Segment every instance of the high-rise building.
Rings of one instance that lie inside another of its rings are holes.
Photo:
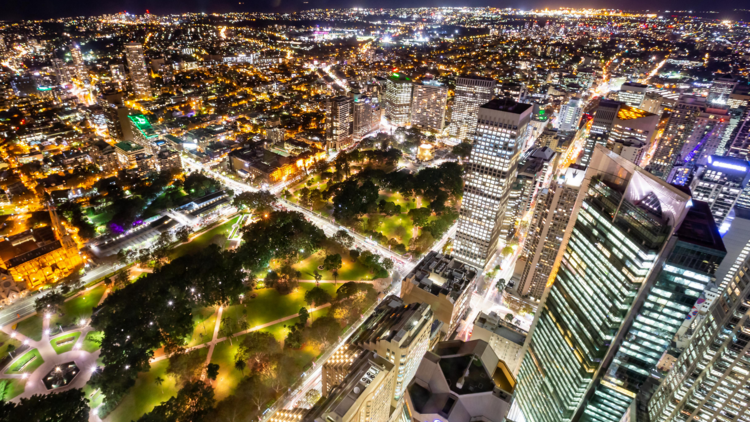
[[[750,420],[750,408],[747,404],[750,399],[748,384],[750,343],[747,332],[750,321],[748,315],[748,297],[750,293],[750,260],[746,260],[729,275],[731,279],[710,310],[685,350],[680,353],[672,368],[664,378],[648,403],[649,420],[655,422],[740,421]]]
[[[650,374],[714,273],[726,252],[707,205],[696,201],[690,206],[690,195],[668,184],[603,147],[597,146],[584,178],[562,245],[564,250],[559,268],[532,330],[531,339],[518,376],[519,381],[516,396],[528,422],[583,421],[620,421],[638,395],[649,393]]]
[[[583,113],[583,106],[581,98],[574,97],[561,107],[558,119],[560,131],[576,131]]]
[[[717,156],[709,156],[707,164],[699,168],[690,186],[691,191],[694,199],[708,203],[716,224],[721,228],[723,224],[731,225],[731,212],[750,179],[750,163],[744,160],[734,158]]]
[[[659,143],[653,156],[647,168],[652,174],[665,180],[667,180],[687,138],[693,133],[693,128],[697,119],[701,112],[705,110],[706,104],[705,99],[701,97],[691,96],[683,96],[672,111],[663,134],[660,138]]]
[[[512,230],[533,208],[539,193],[543,189],[549,187],[556,171],[560,155],[548,147],[544,147],[531,150],[519,166],[515,183],[509,196],[508,207],[503,224],[508,226]]]
[[[52,59],[52,63],[56,76],[58,85],[68,84],[72,82],[72,79],[69,72],[66,64],[63,60],[56,58]]]
[[[750,153],[750,108],[745,108],[736,127],[732,133],[730,141],[727,148],[728,148],[727,155],[734,157],[746,159]]]
[[[728,101],[730,96],[738,84],[737,80],[729,78],[721,78],[713,81],[706,99],[709,107],[716,108],[729,108]]]
[[[474,135],[476,129],[478,112],[479,107],[491,100],[497,83],[494,79],[479,77],[458,77],[456,81],[454,100],[451,117],[451,123],[449,127],[449,132],[450,136],[462,141],[467,138],[471,139]]]
[[[114,64],[110,65],[110,77],[114,80],[125,80],[126,78],[124,67],[122,64]]]
[[[397,73],[393,72],[387,79],[385,84],[384,105],[386,118],[392,125],[399,126],[406,126],[409,122],[411,110],[413,84],[410,77],[402,73]]]
[[[511,373],[516,374],[520,366],[523,355],[522,350],[528,334],[529,333],[517,327],[494,312],[488,314],[484,312],[480,312],[474,322],[470,340],[481,340],[487,342],[500,360],[506,364]]]
[[[532,108],[529,104],[518,103],[505,99],[495,99],[479,107],[477,128],[473,146],[466,168],[464,193],[455,240],[454,253],[457,259],[481,269],[494,259],[499,243],[505,241],[509,228],[505,223],[506,208],[511,190],[515,182],[517,168],[522,145],[530,119]]]
[[[353,94],[353,125],[354,139],[359,140],[371,133],[379,129],[382,113],[381,107],[376,97],[370,97],[359,94]]]
[[[629,82],[622,85],[618,94],[618,100],[629,106],[640,109],[647,92],[648,85],[637,83]]]
[[[146,67],[144,52],[143,47],[140,43],[133,42],[125,45],[125,55],[130,74],[131,82],[136,97],[143,98],[151,97],[151,85],[148,71]]]
[[[338,96],[326,100],[325,108],[326,116],[325,124],[326,134],[326,143],[328,149],[340,149],[348,146],[353,142],[354,126],[353,106],[354,102],[352,97],[346,96]]]
[[[434,332],[430,334],[442,338],[449,338],[456,330],[464,313],[468,310],[470,299],[476,287],[477,270],[472,267],[461,263],[449,255],[443,255],[431,250],[402,281],[401,292],[401,297],[406,304],[429,304],[441,333]]]
[[[433,351],[428,352],[422,360],[414,379],[407,389],[405,416],[404,421],[425,422],[443,421],[452,422],[484,421],[489,422],[504,422],[513,402],[513,394],[516,381],[503,361],[499,360],[487,342],[480,340],[466,342],[452,341],[439,343]]]
[[[331,389],[324,400],[320,401],[308,412],[302,417],[301,422],[363,422],[389,422],[392,395],[398,374],[393,365],[387,358],[376,353],[364,350],[359,352],[348,369],[348,373],[341,383]]]
[[[86,68],[80,48],[76,44],[71,44],[69,48],[72,58],[75,77],[82,83],[88,83],[88,72]]]
[[[596,108],[590,132],[594,134],[608,134],[618,113],[622,103],[616,101],[601,99]]]
[[[659,121],[659,116],[627,105],[622,105],[613,120],[611,129],[608,138],[608,147],[620,155],[637,165],[640,164],[641,158],[645,151],[653,141]]]
[[[541,299],[550,277],[553,273],[553,266],[560,261],[556,258],[562,251],[560,247],[586,170],[572,168],[568,168],[563,176],[540,194],[524,245],[524,253],[526,261],[520,281],[515,287],[516,293],[523,297],[528,296],[538,301]]]
[[[734,277],[738,269],[750,255],[750,209],[736,206],[733,212],[734,216],[731,225],[731,229],[722,234],[722,240],[727,250],[727,254],[725,258],[719,266],[715,274],[716,284],[719,291],[724,291]]]
[[[445,114],[448,90],[446,86],[434,80],[428,80],[421,83],[414,85],[413,90],[411,116],[411,125],[435,132],[441,132],[444,126]]]

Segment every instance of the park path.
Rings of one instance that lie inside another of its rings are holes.
[[[213,334],[212,339],[209,343],[209,349],[204,367],[202,371],[201,378],[202,380],[205,379],[207,371],[206,370],[208,365],[211,361],[211,358],[216,344],[219,331],[221,323],[221,319],[223,311],[223,307],[221,305],[217,311],[216,323]]]

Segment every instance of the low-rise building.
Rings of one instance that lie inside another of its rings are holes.
[[[528,334],[528,332],[517,327],[510,322],[505,320],[494,312],[488,313],[480,312],[475,321],[470,340],[482,340],[488,343],[499,359],[502,360],[513,374],[517,374],[523,357],[522,350]]]

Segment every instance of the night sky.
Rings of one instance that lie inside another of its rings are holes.
[[[366,7],[383,7],[388,8],[401,7],[438,6],[481,6],[510,7],[527,10],[534,8],[567,6],[572,7],[625,8],[630,10],[639,9],[676,9],[716,10],[718,2],[706,0],[520,0],[512,0],[488,3],[487,0],[417,0],[410,2],[395,0],[307,0],[307,4],[302,0],[131,0],[1,0],[0,19],[7,20],[99,15],[127,11],[131,13],[142,14],[148,9],[151,13],[162,14],[190,12],[200,12],[259,11],[274,12],[294,11],[312,8]],[[741,7],[742,2],[728,2],[723,4],[730,12],[732,7]],[[245,1],[242,6],[238,1]]]

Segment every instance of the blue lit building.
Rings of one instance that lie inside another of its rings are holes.
[[[750,180],[750,166],[747,161],[735,158],[716,156],[709,156],[707,164],[698,168],[690,186],[691,191],[694,199],[708,203],[715,221],[721,232],[725,232],[731,223],[732,217],[732,211]]]

